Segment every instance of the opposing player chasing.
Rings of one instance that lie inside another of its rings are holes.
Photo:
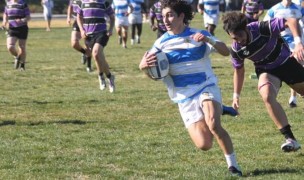
[[[302,21],[303,14],[302,7],[301,7],[297,4],[293,3],[292,0],[282,0],[282,1],[271,7],[267,12],[263,20],[266,21],[273,18],[277,17],[278,18],[294,18],[298,19],[300,26]],[[285,30],[281,32],[281,35],[288,44],[291,51],[293,51],[295,47],[295,41],[289,28],[286,28]],[[291,94],[288,102],[290,107],[292,108],[297,106],[297,97],[296,99],[297,94],[292,88],[291,90]],[[302,33],[302,39],[303,37],[303,31]],[[300,29],[303,30],[303,27]]]
[[[85,38],[85,42],[89,48],[95,61],[98,73],[98,77],[101,91],[106,88],[106,83],[104,75],[104,72],[108,80],[109,90],[112,94],[115,91],[114,76],[109,70],[109,66],[105,58],[104,47],[106,46],[110,36],[112,35],[114,26],[114,12],[112,8],[109,3],[102,0],[82,0],[82,5],[77,11],[77,21],[82,37]],[[110,25],[107,31],[107,26],[105,18],[108,15]]]
[[[26,54],[26,45],[28,34],[28,27],[27,23],[30,19],[30,12],[27,4],[22,0],[10,0],[8,1],[7,1],[3,15],[3,19],[2,28],[6,28],[7,24],[9,25],[8,29],[7,40],[7,48],[11,55],[13,55],[15,60],[14,61],[14,66],[16,69],[25,70]],[[16,45],[17,41],[19,43],[19,47],[17,50]]]
[[[213,36],[208,31],[190,28],[188,24],[193,17],[191,5],[182,0],[162,0],[161,4],[163,20],[166,27],[167,31],[164,35],[157,39],[150,51],[144,55],[140,63],[139,68],[145,72],[151,67],[155,66],[157,52],[161,51],[166,54],[169,62],[169,74],[162,80],[167,87],[169,96],[173,102],[177,103],[184,123],[193,142],[199,149],[206,151],[212,147],[214,137],[216,139],[225,156],[228,166],[229,172],[233,175],[242,176],[242,173],[237,163],[231,139],[226,130],[221,126],[222,102],[221,93],[217,83],[217,78],[212,70],[211,61],[209,57],[210,53],[216,50],[220,55],[229,56],[229,50],[225,44]]]
[[[284,136],[286,140],[281,146],[281,149],[285,152],[297,151],[301,147],[294,136],[283,108],[282,107],[277,100],[277,96],[283,81],[284,82],[301,95],[304,96],[304,67],[299,63],[303,63],[304,59],[304,49],[300,39],[301,35],[297,19],[293,18],[274,18],[267,21],[257,22],[253,22],[247,25],[247,19],[244,14],[236,12],[231,12],[223,16],[224,31],[226,31],[233,41],[231,50],[232,61],[234,68],[234,82],[233,105],[235,109],[239,109],[239,99],[243,84],[245,75],[244,60],[248,59],[253,62],[258,79],[258,89],[269,115],[277,127]],[[289,27],[295,40],[295,46],[293,54],[287,44],[282,38],[280,33],[285,30],[285,27]]]
[[[69,24],[71,23],[71,19],[72,15],[74,19],[73,25],[73,28],[71,34],[71,46],[76,50],[82,53],[82,62],[83,64],[87,64],[87,69],[86,67],[87,72],[91,72],[92,71],[91,64],[91,53],[89,49],[89,48],[82,47],[80,43],[81,35],[79,27],[76,20],[77,16],[77,9],[81,8],[82,1],[80,0],[70,0],[67,12],[67,23]]]

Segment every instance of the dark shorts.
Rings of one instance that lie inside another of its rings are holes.
[[[267,70],[256,68],[256,73],[258,77],[263,73],[265,72],[273,75],[279,78],[281,81],[291,85],[294,84],[304,82],[304,67],[299,63],[297,61],[294,57],[290,57],[284,64],[274,69],[268,70]]]
[[[109,39],[109,36],[108,36],[106,31],[98,33],[94,34],[91,34],[87,36],[86,41],[86,45],[87,43],[89,47],[92,48],[93,48],[94,44],[97,43],[104,47],[106,46]]]
[[[72,31],[75,31],[80,32],[80,30],[76,20],[75,20],[73,24],[73,28]]]
[[[15,27],[10,27],[8,31],[8,37],[17,37],[15,38],[26,40],[28,36],[28,26],[26,25],[27,26]]]

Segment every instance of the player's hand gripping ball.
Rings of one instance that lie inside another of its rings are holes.
[[[147,69],[150,76],[152,78],[156,80],[159,80],[164,78],[168,75],[169,71],[169,62],[165,53],[161,51],[159,52],[157,52],[156,55],[157,59],[155,63],[155,66],[151,67]]]

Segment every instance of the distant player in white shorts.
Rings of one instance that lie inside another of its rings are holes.
[[[142,25],[143,17],[142,12],[144,13],[147,18],[147,13],[148,13],[145,5],[144,0],[130,0],[131,3],[134,9],[132,13],[129,16],[129,22],[131,26],[131,45],[135,45],[134,44],[136,40],[136,43],[140,44],[140,37],[142,33]]]
[[[129,23],[128,18],[129,14],[133,12],[134,9],[132,5],[131,4],[130,0],[113,0],[112,6],[114,10],[115,14],[115,25],[117,33],[119,37],[119,44],[122,44],[123,48],[127,48],[126,43],[127,43],[128,29]]]
[[[219,20],[220,11],[220,6],[225,6],[225,4],[224,0],[199,0],[198,5],[198,12],[200,12],[203,16],[204,25],[207,30],[213,35],[214,35],[214,32]],[[224,10],[224,8],[221,8],[222,9]]]

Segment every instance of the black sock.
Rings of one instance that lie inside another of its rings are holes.
[[[91,68],[91,57],[87,57],[87,67]]]
[[[291,126],[289,124],[284,127],[280,129],[280,131],[284,136],[286,139],[290,138],[296,140],[291,130]]]
[[[99,75],[101,77],[103,77],[103,72],[100,72]]]
[[[85,49],[81,48],[80,52],[85,55],[86,52]]]
[[[111,73],[110,73],[106,75],[108,79],[109,78],[110,80],[111,74]]]

